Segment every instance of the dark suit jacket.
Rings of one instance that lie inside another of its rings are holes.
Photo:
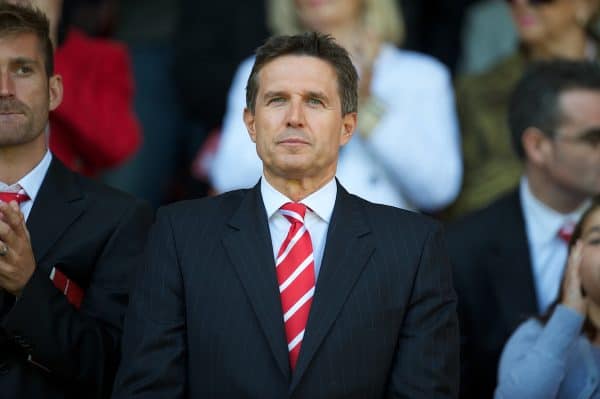
[[[299,359],[294,372],[290,371],[283,319],[267,218],[258,186],[251,190],[234,191],[215,198],[179,203],[159,210],[157,221],[150,234],[145,270],[139,277],[126,318],[123,339],[123,359],[116,379],[114,398],[328,398],[454,398],[457,393],[458,371],[458,337],[454,293],[440,226],[422,216],[394,208],[374,205],[349,194],[340,186],[328,232],[326,247]]]
[[[35,271],[16,303],[13,297],[0,289],[0,398],[87,398],[104,397],[109,396],[117,364],[123,314],[128,302],[128,291],[133,269],[141,256],[146,234],[152,221],[152,212],[149,207],[124,194],[81,177],[69,171],[54,158],[34,203],[27,222],[37,266]],[[58,268],[86,292],[80,310],[76,310],[53,284],[49,277],[52,267]]]
[[[468,216],[448,228],[448,243],[458,301],[458,307],[461,332],[461,398],[474,398],[481,399],[492,398],[496,382],[498,361],[504,345],[515,328],[526,318],[537,313],[537,304],[525,224],[518,189],[484,209]]]

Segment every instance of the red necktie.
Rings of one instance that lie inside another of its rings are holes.
[[[21,190],[17,192],[10,192],[0,191],[0,200],[4,202],[8,203],[12,201],[16,201],[19,204],[26,201],[30,199],[28,195],[23,191],[25,190]]]
[[[304,224],[304,217],[307,209],[305,205],[298,203],[285,203],[280,210],[281,214],[289,220],[291,224],[289,231],[279,250],[276,262],[276,269],[283,312],[291,369],[294,370],[300,350],[311,305],[315,287],[315,276],[313,250],[310,235]]]
[[[563,225],[558,232],[558,237],[568,245],[570,242],[574,230],[574,226],[572,223],[568,223],[564,225]]]

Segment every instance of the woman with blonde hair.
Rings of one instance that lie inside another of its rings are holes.
[[[340,182],[351,192],[374,202],[405,208],[432,211],[438,210],[454,200],[459,190],[462,174],[459,139],[450,78],[444,66],[431,57],[397,48],[403,37],[402,19],[395,0],[272,0],[268,2],[269,25],[274,34],[290,34],[308,30],[330,34],[349,51],[360,78],[359,91],[358,134],[341,150],[337,173]],[[232,84],[220,142],[211,170],[212,183],[218,192],[254,185],[261,175],[261,163],[242,123],[242,113],[245,106],[244,90],[253,62],[253,57],[240,65]]]

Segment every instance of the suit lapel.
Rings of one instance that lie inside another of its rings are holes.
[[[336,202],[328,230],[325,250],[307,325],[298,360],[290,388],[291,393],[297,386],[315,354],[336,319],[352,289],[375,248],[367,221],[358,201],[347,193],[343,187],[338,184],[338,188]]]
[[[83,195],[80,186],[76,180],[75,174],[69,171],[57,160],[53,159],[35,200],[27,221],[27,226],[30,232],[32,245],[36,261],[39,265],[48,251],[73,222],[80,216],[84,209]]]
[[[505,209],[506,213],[500,218],[504,222],[500,225],[499,238],[495,253],[491,256],[491,261],[486,264],[488,280],[492,282],[496,296],[496,301],[507,324],[507,328],[511,331],[527,316],[537,314],[538,309],[529,248],[524,219],[518,192],[517,190],[510,198]]]
[[[248,192],[242,201],[238,209],[229,222],[229,229],[225,234],[223,240],[225,247],[246,292],[275,358],[284,376],[288,379],[290,374],[289,360],[283,322],[283,318],[273,255],[271,240],[266,213],[260,192],[260,185],[258,184]]]

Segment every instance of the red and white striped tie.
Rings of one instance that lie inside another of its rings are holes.
[[[315,288],[314,256],[310,235],[304,224],[304,219],[307,207],[299,203],[286,203],[280,209],[280,213],[290,221],[291,227],[279,250],[276,262],[276,269],[283,312],[291,369],[294,370],[300,350]]]

